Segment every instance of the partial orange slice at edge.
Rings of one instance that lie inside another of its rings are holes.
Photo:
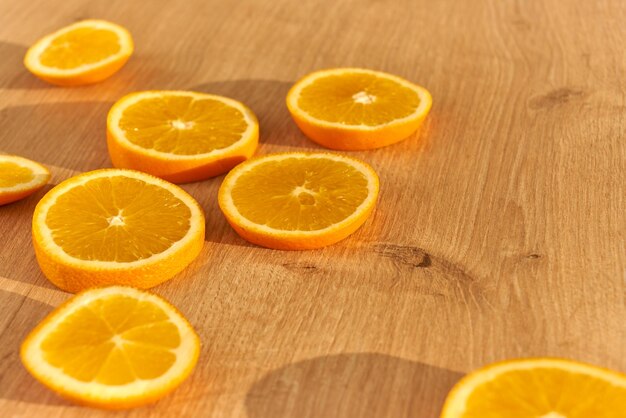
[[[26,197],[30,195],[46,185],[50,178],[50,173],[47,168],[38,163],[25,158],[11,155],[0,155],[0,205],[11,203]]]
[[[472,372],[457,383],[446,399],[441,418],[591,418],[616,418],[623,417],[626,410],[626,375],[606,369],[570,360],[551,358],[536,358],[505,361],[487,366]]]

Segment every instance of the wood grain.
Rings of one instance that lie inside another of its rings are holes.
[[[152,406],[114,415],[126,417],[436,417],[448,389],[462,374],[487,363],[512,357],[561,356],[626,371],[626,57],[626,3],[618,0],[438,1],[416,0],[264,1],[0,0],[0,151],[22,155],[50,166],[54,184],[79,172],[110,166],[105,143],[105,115],[112,103],[127,92],[146,89],[189,89],[227,95],[246,102],[260,117],[261,153],[319,148],[298,132],[283,103],[289,85],[309,71],[327,67],[360,66],[392,72],[427,87],[435,97],[432,112],[420,133],[394,147],[352,154],[371,163],[381,176],[381,196],[376,214],[353,236],[333,247],[309,252],[279,252],[255,247],[240,239],[227,224],[215,203],[221,178],[184,186],[207,211],[207,237],[203,252],[190,268],[154,291],[176,304],[197,328],[204,344],[197,371],[177,392]],[[0,409],[2,417],[111,417],[62,401],[31,378],[18,361],[18,346],[29,330],[68,295],[54,288],[38,270],[30,241],[30,219],[34,206],[44,192],[0,209]],[[126,26],[135,35],[136,53],[121,72],[99,85],[65,90],[46,85],[28,74],[20,63],[27,47],[43,34],[87,16],[108,19]]]

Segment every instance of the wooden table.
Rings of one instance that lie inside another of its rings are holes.
[[[108,417],[113,415],[75,406],[60,399],[31,378],[19,363],[18,346],[30,329],[69,295],[53,287],[39,271],[30,241],[30,216],[39,198],[56,183],[75,174],[111,165],[105,145],[105,116],[112,103],[127,92],[148,89],[187,89],[231,96],[248,104],[260,117],[262,154],[276,151],[321,149],[298,132],[283,103],[290,84],[311,70],[355,65],[392,72],[427,87],[435,97],[432,112],[418,135],[385,149],[351,154],[371,163],[381,176],[381,194],[377,211],[355,235],[336,245],[319,251],[283,252],[259,248],[241,240],[227,224],[217,207],[216,196],[222,177],[183,186],[200,202],[207,215],[206,245],[200,257],[182,274],[153,290],[178,305],[198,331],[204,344],[196,372],[175,393],[152,406],[114,415],[128,417],[436,417],[447,391],[463,374],[486,363],[516,357],[539,356],[566,357],[626,371],[626,53],[626,5],[623,1],[535,0],[529,1],[379,0],[318,1],[288,0],[260,1],[0,0],[0,151],[25,156],[50,166],[54,178],[45,190],[25,200],[0,208],[0,416],[5,417]],[[27,46],[43,35],[78,19],[101,17],[125,25],[133,34],[137,50],[125,68],[111,79],[90,87],[67,89],[48,86],[27,73],[21,62]]]

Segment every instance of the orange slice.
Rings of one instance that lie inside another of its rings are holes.
[[[63,290],[75,292],[91,287],[118,284],[144,288],[150,288],[172,277],[186,267],[201,251],[204,241],[205,220],[202,210],[196,201],[179,187],[149,175],[131,170],[103,169],[82,174],[64,181],[48,192],[41,200],[35,209],[32,226],[34,247],[40,267],[47,278]]]
[[[426,89],[394,75],[370,70],[353,68],[341,68],[315,72],[304,77],[292,87],[287,96],[287,106],[295,122],[307,137],[325,147],[340,150],[365,150],[386,146],[407,138],[418,129],[431,108],[432,100],[430,93]]]
[[[60,395],[81,404],[109,409],[120,409],[138,406],[155,401],[178,387],[191,373],[198,359],[200,344],[199,338],[192,327],[179,311],[163,299],[153,294],[128,287],[115,286],[88,290],[73,297],[52,312],[28,336],[21,346],[21,359],[27,370],[40,382]]]
[[[145,91],[128,95],[119,100],[110,110],[107,122],[109,151],[114,167],[129,168],[146,172],[175,183],[182,183],[200,180],[221,174],[253,155],[258,143],[259,130],[257,118],[244,104],[228,98],[207,94],[183,91]]]
[[[42,38],[29,48],[24,59],[24,63],[27,69],[36,76],[43,80],[56,85],[65,86],[75,86],[96,83],[109,77],[119,70],[126,62],[133,51],[133,42],[130,33],[122,27],[108,21],[91,19],[81,21],[65,27]]]
[[[344,156],[327,153],[311,153],[295,152],[268,155],[250,160],[238,166],[227,175],[219,190],[219,205],[229,223],[241,237],[253,243],[274,249],[297,250],[319,248],[338,242],[357,230],[366,220],[374,208],[379,190],[379,180],[373,169],[364,162]]]
[[[512,360],[494,364],[475,371],[462,379],[453,389],[448,396],[440,418],[616,418],[623,417],[626,410],[626,375],[609,370],[569,360],[545,358]]]
[[[50,172],[43,166],[33,161],[21,157],[9,155],[0,155],[0,205],[11,203],[26,197],[39,190],[50,180]]]

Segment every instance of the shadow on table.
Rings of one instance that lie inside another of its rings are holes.
[[[106,143],[106,118],[112,102],[78,101],[77,102],[51,103],[8,107],[0,110],[0,152],[17,155],[34,160],[47,166],[61,168],[68,171],[66,174],[72,175],[78,172],[87,171],[111,166]]]
[[[315,358],[295,363],[271,372],[251,387],[246,398],[246,406],[249,418],[276,418],[297,417],[306,418],[391,417],[409,417],[432,418],[438,417],[447,393],[463,374],[456,372],[383,354],[369,353],[350,353]]]
[[[0,89],[41,89],[52,88],[52,86],[46,84],[28,72],[23,63],[23,60],[27,50],[26,46],[21,45],[5,41],[0,41]]]
[[[290,116],[285,103],[287,93],[292,83],[283,81],[254,79],[243,79],[241,80],[209,82],[191,87],[191,91],[195,91],[226,96],[240,101],[249,107],[258,116],[260,127],[260,144],[269,144],[300,148],[322,149],[318,145],[309,140],[300,132]]]
[[[57,290],[45,277],[37,264],[31,240],[31,217],[36,205],[43,196],[57,184],[49,183],[40,190],[18,201],[0,206],[0,216],[3,226],[3,235],[6,239],[7,246],[0,247],[0,277],[10,277],[14,280],[32,285]]]
[[[0,304],[8,315],[12,315],[1,334],[2,344],[0,348],[0,355],[2,359],[0,366],[0,398],[3,399],[29,403],[51,405],[69,405],[69,403],[60,398],[35,380],[25,369],[21,363],[19,356],[20,345],[30,331],[47,315],[53,310],[52,306],[10,291],[0,289]]]

